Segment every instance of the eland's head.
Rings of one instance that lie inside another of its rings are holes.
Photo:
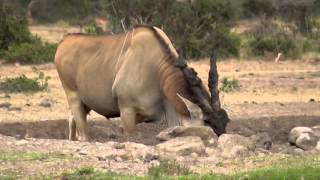
[[[218,78],[219,80],[217,69],[216,61],[216,57],[213,51],[210,60],[210,65],[209,76],[208,80],[209,94],[203,86],[200,78],[198,77],[196,72],[191,68],[189,68],[185,65],[178,65],[182,70],[187,81],[189,85],[189,89],[192,95],[190,101],[197,105],[201,109],[202,115],[204,125],[210,126],[218,136],[226,132],[226,128],[227,124],[230,120],[227,113],[221,106],[219,95],[218,84]]]

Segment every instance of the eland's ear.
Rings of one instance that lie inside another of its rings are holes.
[[[176,95],[183,101],[187,108],[190,113],[191,120],[192,119],[202,119],[202,115],[203,117],[201,109],[197,105],[193,103],[189,100],[183,97],[182,95],[178,94]]]

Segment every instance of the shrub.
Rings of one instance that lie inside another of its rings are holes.
[[[8,50],[1,53],[0,54],[7,62],[13,62],[18,61],[24,63],[32,63],[37,64],[47,62],[52,62],[54,58],[57,47],[57,44],[44,43],[44,44],[39,41],[39,42],[30,43],[26,43],[16,44],[9,46]]]
[[[84,32],[88,34],[96,35],[100,35],[104,33],[102,28],[98,26],[96,25],[98,24],[93,23],[92,24],[86,25],[84,28]]]
[[[7,50],[10,46],[14,44],[25,43],[31,43],[35,41],[35,39],[31,34],[28,29],[28,27],[26,21],[22,16],[16,15],[12,13],[14,11],[13,7],[7,6],[5,2],[0,2],[0,49],[5,50]]]
[[[24,75],[12,78],[4,78],[6,79],[0,81],[0,91],[7,92],[34,92],[46,90],[48,89],[48,81],[50,78],[49,76],[45,76],[43,72],[37,71],[39,70],[34,69],[38,76],[34,78],[29,78]]]
[[[204,0],[191,2],[180,2],[167,0],[163,1],[153,0],[131,0],[129,3],[125,0],[119,0],[112,3],[104,3],[105,10],[111,21],[113,31],[117,33],[123,31],[122,22],[129,28],[136,24],[148,24],[160,27],[165,31],[185,57],[188,58],[196,58],[207,57],[210,55],[212,48],[216,48],[217,54],[223,57],[238,56],[239,54],[240,39],[234,34],[230,32],[228,22],[234,18],[234,11],[230,5],[230,1],[216,0]]]
[[[4,59],[9,62],[18,61],[25,63],[41,63],[46,62],[53,61],[55,52],[57,47],[56,44],[41,43],[40,39],[32,35],[29,30],[24,16],[14,14],[10,13],[15,9],[5,2],[0,2],[0,57]]]
[[[227,93],[234,91],[240,88],[239,81],[235,79],[230,80],[229,78],[225,77],[222,80],[220,90],[221,91]]]
[[[249,41],[249,45],[253,54],[259,56],[263,56],[267,52],[271,52],[275,54],[279,53],[279,52],[283,53],[286,57],[297,58],[301,56],[302,52],[302,48],[300,44],[302,44],[301,40],[299,38],[283,33],[278,33],[276,34],[268,34],[254,37],[253,39]]]
[[[274,15],[276,11],[276,10],[275,6],[271,0],[247,0],[247,1],[243,3],[243,12],[245,16],[250,17],[265,15],[265,16],[270,17]]]
[[[160,164],[156,166],[153,166],[148,169],[148,175],[154,178],[160,177],[163,176],[177,176],[186,175],[190,174],[190,170],[185,166],[179,164],[178,162],[174,161],[162,160],[164,161],[160,161]]]

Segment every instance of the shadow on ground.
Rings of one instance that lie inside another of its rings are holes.
[[[259,133],[267,133],[271,136],[273,143],[283,143],[287,142],[289,132],[293,127],[300,126],[305,126],[310,127],[320,125],[320,116],[283,116],[281,117],[274,117],[239,120],[235,120],[230,123],[227,128],[227,133],[234,133],[246,136],[250,136]],[[153,145],[159,143],[155,136],[163,129],[158,124],[148,123],[142,123],[137,126],[137,133],[129,136],[123,135],[122,129],[120,126],[120,121],[116,120],[94,119],[96,120],[89,120],[89,134],[92,141],[104,142],[111,141],[123,142],[128,141],[150,145]],[[49,121],[30,122],[8,123],[0,123],[0,134],[11,136],[18,138],[23,138],[28,137],[44,139],[68,139],[68,124],[67,120],[47,120]]]

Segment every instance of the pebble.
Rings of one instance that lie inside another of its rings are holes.
[[[22,108],[20,107],[10,107],[9,106],[8,111],[22,111]]]
[[[45,99],[41,100],[41,101],[39,105],[40,106],[47,108],[51,107],[52,105],[51,101],[48,99]]]
[[[3,102],[5,103],[0,103],[0,108],[9,108],[12,104],[8,102]]]

